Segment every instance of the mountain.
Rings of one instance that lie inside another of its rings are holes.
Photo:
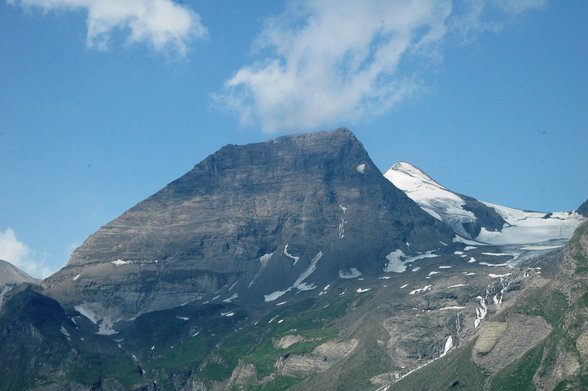
[[[15,266],[8,262],[0,260],[0,306],[2,306],[3,298],[7,292],[20,284],[25,283],[34,284],[38,284],[40,281],[30,276]]]
[[[167,390],[196,391],[245,390],[541,390],[587,389],[588,383],[588,222],[578,214],[528,212],[492,205],[448,190],[415,167],[402,162],[384,177],[375,167],[360,142],[347,129],[284,137],[264,143],[225,147],[200,162],[192,170],[91,235],[61,271],[42,282],[43,288],[24,284],[9,291],[0,312],[0,390]]]
[[[0,389],[9,391],[30,390],[46,391],[99,389],[106,390],[120,390],[150,385],[141,378],[141,370],[131,357],[110,338],[95,334],[92,324],[84,318],[73,312],[65,310],[58,302],[42,294],[39,287],[26,284],[19,286],[7,293],[5,302],[0,311],[0,371],[3,375],[0,379]]]
[[[32,285],[40,281],[30,276],[26,273],[10,263],[0,259],[0,288],[10,284],[31,283]]]
[[[588,217],[588,200],[587,200],[575,211],[579,214],[585,217]]]
[[[425,211],[435,218],[448,224],[459,235],[467,239],[472,239],[478,242],[499,245],[543,244],[550,245],[560,245],[571,237],[575,229],[585,218],[578,212],[539,212],[525,211],[476,200],[471,197],[465,196],[447,189],[435,181],[420,169],[406,162],[401,162],[392,166],[384,175],[389,180],[397,187],[402,190]]]
[[[361,144],[348,129],[338,129],[333,131],[282,137],[268,142],[242,146],[228,145],[205,159],[186,174],[104,226],[86,240],[73,254],[68,265],[44,282],[47,294],[101,324],[103,333],[113,333],[112,323],[150,311],[174,307],[195,300],[202,302],[236,302],[243,306],[283,301],[294,296],[299,297],[319,287],[362,275],[380,275],[390,262],[387,256],[397,250],[406,255],[417,255],[443,247],[442,243],[450,243],[453,235],[446,225],[425,213],[411,200],[383,177]]]

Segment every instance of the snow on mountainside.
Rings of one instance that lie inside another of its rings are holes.
[[[502,245],[503,244],[526,244],[539,243],[551,241],[567,241],[572,235],[575,230],[585,219],[584,217],[575,212],[559,212],[549,213],[525,211],[484,202],[488,206],[493,208],[504,218],[508,225],[505,225],[501,231],[491,232],[482,229],[482,231],[476,240],[492,244]]]
[[[456,194],[450,191],[435,181],[421,170],[408,163],[400,162],[393,166],[385,173],[385,177],[397,187],[403,191],[425,211],[435,218],[448,224],[461,236],[470,237],[465,231],[463,227],[463,223],[470,223],[476,221],[476,216],[471,212],[464,209],[465,200]]]
[[[425,211],[437,219],[446,222],[460,236],[483,243],[498,245],[535,244],[566,241],[571,237],[576,227],[587,218],[575,212],[559,212],[551,213],[526,211],[478,201],[451,191],[442,186],[420,169],[406,162],[398,162],[384,174],[387,179],[404,192]],[[479,213],[481,210],[487,215],[488,211],[498,216],[502,221],[502,226],[490,226],[482,221],[484,217]],[[476,222],[480,225],[474,234],[467,228]]]

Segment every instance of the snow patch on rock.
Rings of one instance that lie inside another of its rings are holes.
[[[390,272],[401,273],[406,271],[406,267],[403,261],[407,257],[402,250],[398,249],[389,253],[386,257],[388,261],[384,269],[384,272]]]
[[[346,271],[342,270],[339,270],[339,278],[344,279],[351,279],[356,278],[361,276],[363,274],[356,268],[351,268]]]
[[[117,267],[120,266],[133,263],[131,262],[133,261],[125,260],[118,259],[114,261],[111,261],[111,263]]]
[[[322,251],[319,251],[316,255],[311,261],[310,265],[302,272],[292,286],[284,290],[276,291],[264,296],[264,301],[269,302],[273,301],[277,299],[294,288],[300,291],[306,291],[315,289],[316,285],[312,282],[311,284],[304,282],[316,269],[318,261],[320,260],[323,255]]]
[[[416,289],[409,292],[410,295],[413,295],[419,293],[423,293],[431,290],[432,285],[427,285],[422,288]]]
[[[300,258],[301,257],[295,256],[294,256],[288,252],[288,244],[286,244],[283,251],[283,254],[287,257],[293,260],[293,265],[297,265],[296,264]]]
[[[440,357],[444,357],[453,347],[454,345],[452,336],[449,336],[446,341],[444,346],[444,350]]]

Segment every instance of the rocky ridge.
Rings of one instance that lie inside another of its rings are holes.
[[[2,305],[4,296],[12,289],[19,285],[23,283],[34,284],[39,284],[40,281],[30,276],[15,266],[8,262],[0,260],[0,308]]]

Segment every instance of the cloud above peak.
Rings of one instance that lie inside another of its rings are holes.
[[[343,122],[353,122],[367,115],[385,112],[396,103],[414,92],[418,83],[410,77],[404,77],[397,72],[400,61],[404,55],[422,50],[439,40],[445,33],[445,20],[452,8],[449,1],[352,1],[310,0],[291,3],[284,14],[269,20],[255,44],[255,52],[261,54],[261,58],[253,64],[241,68],[227,81],[221,95],[228,108],[237,112],[243,123],[258,119],[266,131],[313,127],[327,124],[336,118]]]
[[[260,123],[265,132],[310,129],[355,122],[384,113],[400,102],[422,90],[423,84],[418,75],[425,67],[417,65],[441,58],[440,53],[441,44],[449,37],[488,30],[491,23],[483,21],[485,8],[502,15],[517,14],[542,5],[543,0],[513,0],[507,3],[499,0],[464,2],[457,10],[451,0],[402,0],[390,1],[368,0],[290,0],[284,13],[268,20],[253,47],[254,62],[240,68],[225,82],[222,90],[213,96],[217,105],[238,115],[242,124]]]
[[[31,276],[37,278],[44,278],[50,275],[52,272],[49,267],[46,266],[44,262],[36,259],[34,251],[30,249],[27,245],[19,240],[18,239],[14,230],[10,228],[6,228],[4,231],[0,230],[0,259],[11,263]]]
[[[146,43],[156,51],[183,56],[187,53],[189,42],[193,39],[201,38],[207,36],[207,29],[202,25],[199,15],[185,6],[169,0],[22,0],[8,0],[8,4],[19,5],[25,8],[42,8],[45,12],[56,11],[85,11],[87,15],[87,46],[101,50],[108,49],[111,38],[114,32],[119,30],[127,34],[127,40],[128,44]]]

